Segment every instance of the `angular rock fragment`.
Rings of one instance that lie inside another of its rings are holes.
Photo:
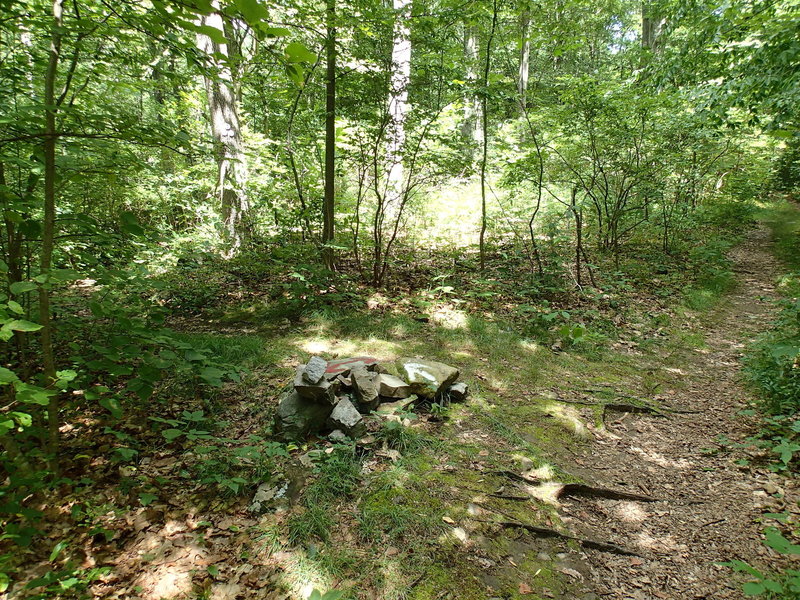
[[[403,399],[411,395],[411,388],[406,382],[399,378],[385,373],[380,373],[375,378],[378,388],[380,396],[388,398]]]
[[[446,393],[450,401],[459,402],[464,401],[469,393],[467,384],[462,382],[458,382],[451,385],[446,389]]]
[[[358,403],[359,410],[363,412],[368,412],[376,409],[380,401],[378,386],[376,380],[377,375],[361,367],[352,371],[350,375],[355,396]]]
[[[325,375],[328,364],[325,360],[318,356],[314,356],[309,361],[305,367],[303,374],[304,379],[309,383],[313,384],[317,384],[323,377]]]
[[[336,429],[328,435],[328,439],[332,442],[337,443],[346,442],[348,439],[347,435],[343,431]]]
[[[439,362],[412,358],[401,358],[396,361],[401,377],[409,383],[411,392],[423,398],[433,399],[458,378],[459,374],[458,369]]]
[[[291,391],[283,396],[279,403],[276,415],[276,432],[282,435],[285,440],[299,440],[305,437],[310,433],[315,432],[322,428],[325,424],[333,409],[333,405],[320,403],[303,397],[296,391]]]
[[[316,384],[309,383],[305,377],[305,368],[301,366],[297,370],[294,383],[295,391],[301,396],[306,399],[333,406],[336,401],[336,392],[339,386],[338,382],[332,382],[322,377]]]
[[[348,398],[343,398],[336,404],[327,421],[327,425],[332,429],[341,431],[352,438],[356,438],[366,433],[366,429],[361,415]]]
[[[412,405],[418,399],[416,395],[412,395],[406,398],[392,401],[383,401],[378,407],[376,411],[379,415],[385,416],[407,411]]]

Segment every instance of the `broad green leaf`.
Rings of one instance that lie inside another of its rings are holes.
[[[6,385],[20,380],[11,370],[4,367],[0,367],[0,385]]]
[[[766,590],[765,586],[759,582],[749,582],[743,585],[742,590],[745,594],[753,596],[763,594]]]
[[[150,493],[145,492],[140,494],[139,493],[139,498],[140,502],[143,506],[147,506],[159,497],[157,495]]]
[[[24,314],[25,310],[24,309],[18,302],[11,300],[7,303],[9,309],[18,314]]]
[[[64,549],[67,545],[67,541],[61,541],[56,544],[50,554],[49,559],[50,562],[53,562]]]
[[[107,410],[111,413],[112,417],[116,419],[120,419],[123,414],[123,410],[120,404],[118,399],[114,397],[108,398],[101,398],[98,402],[99,405]]]
[[[291,62],[301,62],[312,63],[317,60],[317,55],[308,50],[304,45],[297,42],[292,42],[286,45],[285,52],[287,59]]]
[[[241,13],[247,23],[252,27],[256,27],[262,22],[268,19],[269,15],[266,7],[258,2],[258,0],[234,0],[234,4]]]
[[[26,281],[21,282],[16,282],[11,284],[9,289],[13,295],[17,295],[35,290],[39,287],[35,284],[37,283]]]
[[[182,435],[184,435],[184,432],[178,429],[174,429],[166,429],[161,432],[164,438],[169,441],[173,441]]]
[[[13,320],[3,326],[11,330],[15,331],[28,332],[33,332],[42,329],[42,325],[37,324],[26,320]]]
[[[199,33],[206,36],[211,39],[211,41],[217,44],[227,44],[227,40],[224,35],[223,32],[216,28],[208,25],[195,25],[193,29]]]

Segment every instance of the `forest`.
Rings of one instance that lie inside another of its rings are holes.
[[[0,387],[0,598],[182,600],[707,599],[800,599],[800,127],[800,2],[796,0],[447,0],[0,0]]]

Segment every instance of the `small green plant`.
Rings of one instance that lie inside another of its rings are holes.
[[[776,572],[764,572],[743,561],[733,560],[722,564],[731,567],[734,571],[748,574],[752,579],[741,586],[743,591],[747,596],[758,596],[774,600],[797,600],[800,596],[800,571],[793,569],[787,569]],[[800,546],[792,543],[782,535],[776,527],[769,527],[764,531],[765,537],[764,544],[783,555],[800,556]]]
[[[392,420],[386,422],[376,434],[376,437],[384,443],[389,448],[403,452],[417,450],[427,445],[428,441],[426,437],[420,432],[409,426],[405,425],[399,420]]]

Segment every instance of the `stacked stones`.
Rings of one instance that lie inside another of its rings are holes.
[[[459,370],[442,363],[414,358],[401,358],[388,368],[371,357],[358,357],[327,361],[315,355],[306,365],[298,367],[292,389],[281,398],[276,417],[276,429],[284,438],[298,440],[310,434],[330,431],[330,439],[360,438],[366,431],[362,415],[375,412],[381,415],[389,415],[408,407],[421,399],[432,401],[463,401],[469,393],[466,384],[457,382]]]

